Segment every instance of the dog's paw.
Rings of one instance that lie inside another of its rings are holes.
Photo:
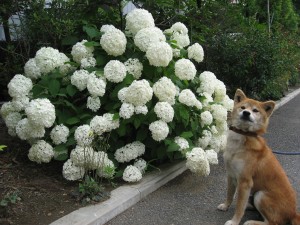
[[[217,208],[219,210],[223,211],[227,211],[229,207],[229,206],[224,203],[220,204]]]
[[[253,225],[258,224],[256,222],[258,221],[251,221],[253,220],[249,221],[251,220],[247,221],[242,225]]]
[[[228,221],[223,225],[237,225],[239,224],[231,220],[230,220]]]

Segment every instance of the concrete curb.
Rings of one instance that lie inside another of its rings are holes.
[[[163,168],[159,171],[154,172],[150,173],[144,177],[140,183],[133,185],[125,185],[118,188],[112,191],[110,199],[98,204],[85,207],[79,209],[57,220],[49,225],[102,225],[129,208],[145,197],[187,170],[185,165],[185,161],[181,161],[181,162],[174,165],[170,165]],[[300,94],[300,88],[291,92],[284,97],[280,100],[276,102],[275,111],[291,100],[299,94]]]

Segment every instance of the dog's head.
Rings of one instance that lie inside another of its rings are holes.
[[[273,101],[260,102],[252,99],[247,98],[243,91],[237,88],[234,98],[234,107],[231,116],[231,126],[246,132],[253,132],[251,133],[261,134],[265,133],[268,125],[269,119],[275,107],[275,102]]]

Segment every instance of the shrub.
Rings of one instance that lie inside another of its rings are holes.
[[[5,121],[11,135],[15,135],[31,144],[28,155],[29,159],[38,163],[47,163],[53,158],[57,160],[67,160],[63,167],[63,176],[69,180],[81,179],[87,170],[97,171],[98,176],[109,178],[115,175],[122,176],[125,181],[135,182],[140,180],[149,163],[154,161],[158,163],[187,157],[188,161],[187,165],[191,170],[203,175],[209,175],[209,163],[216,163],[218,153],[224,146],[226,139],[224,133],[227,129],[227,111],[232,108],[232,101],[226,94],[225,85],[210,72],[197,73],[195,65],[203,60],[203,49],[198,43],[191,45],[185,24],[175,23],[163,33],[160,29],[155,28],[154,19],[148,11],[137,8],[126,16],[126,34],[111,25],[103,25],[100,30],[92,25],[84,27],[90,39],[76,43],[72,48],[71,59],[61,52],[50,47],[43,47],[24,65],[24,75],[16,74],[7,86],[12,100],[4,104],[1,109],[1,114]],[[205,154],[207,149],[213,149],[216,154]]]

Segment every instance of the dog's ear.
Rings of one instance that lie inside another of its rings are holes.
[[[276,103],[273,101],[266,101],[268,102],[264,102],[263,101],[262,106],[267,114],[268,116],[272,116],[271,115],[275,107]]]
[[[236,104],[242,101],[247,98],[243,91],[239,89],[237,89],[234,97],[234,104]]]

